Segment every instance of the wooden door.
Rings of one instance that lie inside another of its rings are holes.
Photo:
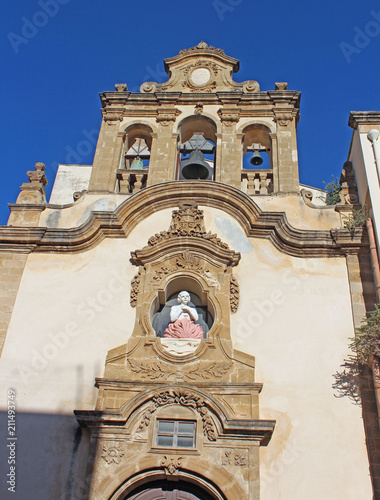
[[[181,485],[181,483],[175,483],[175,486],[169,483],[164,482],[161,482],[150,485],[146,485],[126,498],[126,500],[211,500],[210,497],[194,486],[188,485]]]

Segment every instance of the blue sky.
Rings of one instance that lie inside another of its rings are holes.
[[[289,81],[288,89],[301,91],[301,118],[298,128],[300,179],[302,183],[318,187],[331,180],[331,174],[338,176],[347,157],[352,131],[347,125],[350,110],[379,110],[380,2],[347,0],[339,2],[322,0],[315,2],[273,0],[269,3],[244,0],[143,1],[113,0],[108,2],[97,0],[19,0],[6,6],[0,20],[0,40],[3,74],[0,85],[2,93],[1,146],[0,224],[6,224],[9,213],[7,203],[15,203],[21,183],[28,181],[26,173],[38,161],[45,163],[50,192],[58,163],[92,163],[95,146],[95,132],[101,125],[99,92],[113,90],[115,83],[127,83],[129,90],[137,90],[142,82],[148,80],[165,81],[163,60],[203,40],[240,60],[240,70],[234,77],[235,81],[258,80],[262,90],[273,90],[275,81]]]

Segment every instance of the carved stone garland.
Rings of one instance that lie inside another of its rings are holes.
[[[203,426],[203,432],[209,441],[215,441],[217,438],[215,428],[209,411],[204,400],[192,392],[184,389],[175,389],[169,390],[160,393],[156,393],[152,398],[152,404],[145,410],[137,431],[140,432],[149,425],[152,415],[158,408],[172,404],[179,404],[193,409],[199,413],[201,417]]]
[[[231,276],[230,283],[230,306],[231,312],[235,313],[237,311],[239,304],[239,285],[237,279],[233,276]]]
[[[132,307],[136,307],[137,303],[137,297],[139,292],[139,288],[141,279],[141,274],[139,273],[134,276],[134,277],[131,283],[130,306],[131,305]]]
[[[229,371],[232,366],[232,363],[225,362],[218,363],[218,362],[199,364],[194,367],[190,367],[186,370],[180,369],[176,366],[171,364],[158,361],[141,361],[129,359],[128,362],[132,371],[139,374],[142,379],[147,379],[156,380],[174,375],[181,379],[183,378],[188,381],[205,380],[209,380],[213,378],[221,378]]]
[[[169,266],[164,266],[157,270],[152,278],[152,282],[158,283],[167,275],[176,271],[183,269],[195,271],[199,273],[206,281],[209,286],[214,286],[218,290],[220,290],[220,284],[215,276],[208,270],[206,270],[202,264],[200,258],[195,257],[191,252],[187,251],[183,253],[176,260],[175,265]]]

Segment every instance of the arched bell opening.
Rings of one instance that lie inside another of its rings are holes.
[[[178,150],[177,173],[177,179],[182,180],[213,180],[215,176],[216,140],[216,135],[217,129],[215,123],[207,117],[198,115],[185,118],[179,125],[179,139]]]
[[[131,170],[137,170],[149,167],[150,154],[152,145],[152,136],[153,130],[148,126],[144,124],[135,124],[125,129],[125,138],[124,142],[122,163],[120,168],[125,168]]]
[[[251,168],[272,168],[272,160],[271,155],[272,149],[270,133],[271,133],[270,129],[266,126],[262,124],[251,124],[244,128],[242,132],[243,134],[242,146],[243,152],[243,168],[247,168],[249,163]],[[245,160],[247,152],[251,154],[246,157],[250,159]],[[260,156],[263,161],[260,163]],[[267,156],[264,155],[265,152]]]
[[[164,290],[160,290],[151,305],[150,312],[150,318],[153,329],[158,337],[191,338],[206,338],[209,331],[214,323],[215,309],[209,297],[209,293],[203,289],[202,285],[195,279],[189,276],[177,276],[168,282]],[[188,337],[183,335],[182,327],[177,331],[176,326],[180,326],[178,322],[187,323],[186,318],[198,328],[190,327],[190,330],[186,330]],[[183,296],[184,292],[187,292],[188,298]],[[199,327],[203,330],[202,336]]]
[[[242,132],[242,180],[242,189],[249,194],[269,194],[273,192],[273,170],[272,145],[271,132],[269,128],[262,124],[251,124],[244,128]]]

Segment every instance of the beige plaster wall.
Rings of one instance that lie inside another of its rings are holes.
[[[326,230],[340,225],[340,218],[339,213],[335,212],[333,208],[329,209],[316,209],[308,207],[304,202],[301,196],[296,195],[272,196],[253,195],[251,197],[258,206],[264,211],[285,211],[288,219],[291,225],[296,228],[308,230],[309,229],[317,229]],[[113,211],[132,195],[114,194],[104,194],[100,196],[96,194],[85,194],[80,200],[61,209],[47,208],[41,213],[39,227],[46,227],[63,228],[78,227],[86,222],[92,211]]]
[[[339,213],[333,210],[335,208],[327,209],[320,209],[308,207],[303,200],[301,196],[293,195],[285,196],[252,196],[253,200],[257,203],[260,208],[265,211],[276,211],[285,212],[289,222],[295,228],[308,230],[313,229],[327,230],[341,225]]]
[[[298,259],[281,254],[267,240],[247,239],[236,221],[221,210],[205,208],[205,226],[242,255],[240,265],[233,270],[240,284],[240,305],[237,313],[232,315],[232,337],[235,347],[256,357],[256,381],[265,383],[260,399],[260,418],[278,420],[269,448],[262,449],[262,499],[325,500],[371,498],[371,490],[360,409],[345,398],[336,399],[332,387],[334,375],[347,355],[348,339],[353,333],[345,259]],[[24,431],[25,443],[35,440],[35,461],[39,459],[46,478],[40,487],[39,499],[60,498],[67,489],[68,477],[75,474],[78,455],[75,438],[76,423],[71,411],[75,409],[94,409],[96,397],[93,377],[102,376],[107,351],[126,342],[134,327],[135,311],[129,304],[131,281],[137,270],[129,261],[131,251],[142,248],[153,233],[168,229],[172,210],[167,209],[150,216],[133,230],[128,239],[105,239],[95,249],[79,254],[31,254],[28,258],[17,297],[0,367],[1,387],[7,387],[10,379],[17,392],[18,409],[29,423],[38,420],[34,433]],[[25,496],[36,481],[36,470],[25,465],[22,482]],[[55,452],[59,435],[64,442],[59,452]],[[42,451],[37,447],[40,439],[44,444]]]
[[[256,381],[265,384],[260,397],[260,419],[275,419],[277,423],[272,439],[267,448],[261,448],[261,469],[262,500],[270,500],[274,498],[325,500],[371,498],[372,492],[368,469],[368,463],[361,409],[347,398],[337,398],[338,392],[332,388],[335,373],[342,371],[341,365],[347,357],[349,340],[354,334],[346,264],[344,258],[325,259],[301,259],[283,255],[266,240],[245,239],[238,226],[230,217],[215,210],[207,210],[206,225],[242,254],[241,262],[234,272],[240,287],[240,305],[237,313],[231,316],[231,330],[234,347],[256,357]]]
[[[115,194],[105,194],[102,196],[89,194],[85,194],[82,198],[75,203],[68,204],[62,208],[53,208],[47,207],[41,214],[39,222],[39,227],[65,228],[78,227],[86,222],[92,211],[106,211],[111,212],[114,210],[131,195]]]

